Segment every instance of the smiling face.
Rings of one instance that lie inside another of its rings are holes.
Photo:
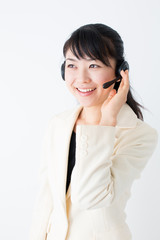
[[[75,97],[80,104],[85,107],[89,107],[93,106],[100,105],[106,100],[109,94],[109,93],[114,86],[114,84],[110,87],[106,89],[103,89],[103,84],[106,82],[113,80],[115,77],[115,68],[116,64],[114,59],[110,59],[110,61],[111,67],[107,66],[104,64],[99,60],[94,60],[87,57],[85,59],[81,58],[79,59],[73,54],[71,50],[66,51],[65,75],[66,84],[69,90]],[[91,89],[94,91],[92,91],[82,92],[86,89]]]

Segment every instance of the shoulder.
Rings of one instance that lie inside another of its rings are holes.
[[[56,116],[55,114],[53,118],[61,119],[65,119],[69,117],[74,113],[77,108],[77,106],[72,108],[71,108],[59,113],[56,114]]]
[[[158,140],[158,135],[157,130],[144,121],[141,120],[137,118],[136,114],[134,112],[127,103],[122,108],[119,114],[118,119],[118,123],[116,127],[116,137],[122,142],[127,145],[130,144],[134,143],[132,142],[139,144],[143,143],[147,143],[147,142],[151,145],[155,146],[157,144]]]
[[[48,125],[53,126],[51,125],[55,125],[57,122],[64,121],[69,121],[69,120],[74,118],[75,116],[79,111],[80,108],[81,110],[81,106],[79,105],[77,105],[73,107],[65,110],[65,111],[60,112],[53,115],[48,121]]]
[[[142,119],[137,118],[137,116],[130,106],[126,103],[125,103],[121,109],[118,115],[117,122],[117,126],[115,127],[123,129],[129,128],[133,129],[137,128],[142,130],[149,131],[158,132],[155,129],[144,121],[140,120]]]
[[[125,129],[124,127],[123,131],[127,133],[125,134],[128,135],[128,138],[136,138],[138,142],[139,139],[144,139],[142,140],[147,141],[148,138],[151,141],[155,140],[153,141],[157,142],[158,136],[157,130],[144,121],[141,120],[137,118],[136,124],[133,128]],[[126,130],[128,130],[128,131],[124,131]]]

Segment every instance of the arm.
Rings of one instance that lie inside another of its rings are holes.
[[[77,145],[76,152],[76,164],[72,174],[71,197],[72,203],[83,209],[92,209],[110,205],[119,200],[122,195],[129,192],[133,182],[135,179],[140,177],[141,172],[144,168],[153,152],[157,141],[157,134],[155,130],[145,123],[140,120],[135,128],[121,129],[121,133],[118,138],[115,138],[116,128],[111,126],[89,125],[77,125],[76,144]]]

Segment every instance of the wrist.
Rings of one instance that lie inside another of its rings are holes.
[[[111,119],[113,120],[100,121],[99,125],[106,126],[111,126],[115,127],[117,123],[116,119]]]

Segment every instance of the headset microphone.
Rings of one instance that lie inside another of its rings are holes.
[[[116,78],[111,81],[107,82],[103,84],[103,88],[105,89],[109,87],[114,83],[117,82],[117,81],[122,79],[122,77],[118,77]]]
[[[119,79],[121,82],[122,76],[120,74],[121,70],[125,70],[123,71],[128,70],[129,70],[129,65],[127,61],[123,61],[119,68],[118,69],[118,77],[117,77],[111,81],[107,82],[103,84],[103,88],[105,89],[109,87],[114,83],[116,83]]]

